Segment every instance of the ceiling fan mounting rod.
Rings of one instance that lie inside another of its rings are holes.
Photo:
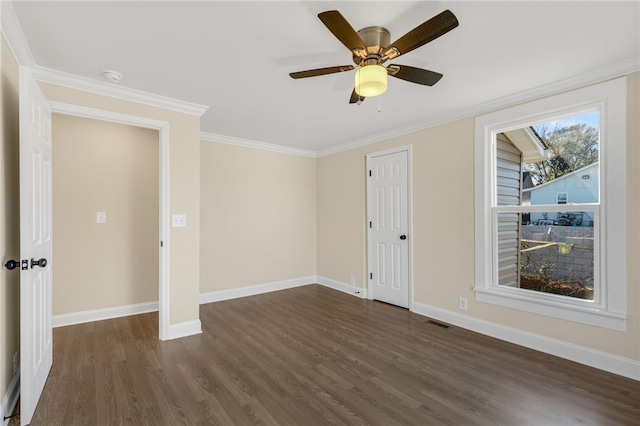
[[[381,65],[380,56],[378,55],[369,55],[368,57],[364,59],[359,62],[359,66],[377,65]]]

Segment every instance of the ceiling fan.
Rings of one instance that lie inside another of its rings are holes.
[[[442,74],[432,71],[404,65],[391,64],[386,67],[382,66],[386,61],[394,59],[419,47],[443,35],[458,26],[458,20],[451,11],[446,10],[413,29],[393,43],[390,43],[390,33],[386,28],[378,26],[366,27],[356,32],[339,11],[333,10],[320,13],[318,17],[324,24],[352,53],[353,62],[357,65],[348,65],[329,67],[289,73],[293,79],[298,79],[348,71],[356,69],[354,89],[348,102],[360,104],[366,97],[381,95],[387,88],[387,75],[407,81],[423,85],[432,86],[442,78]]]

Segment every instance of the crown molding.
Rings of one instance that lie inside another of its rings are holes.
[[[1,13],[0,28],[6,43],[18,64],[33,67],[35,64],[31,51],[27,43],[16,15],[11,2],[4,1],[0,1],[1,5]]]
[[[278,145],[201,132],[201,139],[205,140],[266,150],[318,158],[380,142],[459,120],[473,117],[497,110],[562,92],[575,89],[626,75],[640,70],[640,55],[629,59],[611,64],[603,68],[577,76],[541,86],[463,109],[452,113],[444,114],[412,123],[352,141],[316,151],[306,150]]]
[[[1,23],[0,28],[7,44],[18,64],[27,66],[33,69],[33,75],[36,80],[97,94],[134,102],[193,115],[201,116],[208,110],[208,106],[182,101],[146,92],[71,74],[39,66],[35,62],[11,3],[2,1]]]
[[[316,158],[317,156],[315,151],[307,150],[262,142],[254,141],[245,139],[222,135],[205,132],[201,132],[200,137],[203,141],[213,142],[263,150],[300,156]]]
[[[83,91],[147,105],[193,115],[201,116],[208,110],[208,106],[178,100],[118,85],[47,68],[39,66],[35,66],[33,70],[33,75],[36,80]]]
[[[368,145],[462,119],[469,118],[496,110],[550,95],[611,79],[640,70],[640,55],[578,76],[541,86],[450,113],[440,115],[341,144],[315,151],[296,148],[204,132],[200,132],[202,140],[308,157],[317,158]],[[6,42],[18,64],[32,67],[34,76],[39,81],[50,83],[75,89],[184,113],[201,116],[208,110],[208,106],[201,105],[178,100],[113,84],[50,69],[36,65],[11,3],[1,0],[0,29]]]
[[[512,106],[544,97],[626,75],[640,70],[640,55],[626,60],[611,64],[603,68],[574,77],[541,86],[463,109],[455,112],[434,117],[354,140],[350,142],[333,146],[328,148],[316,151],[317,158],[360,147],[390,139],[451,122],[480,115],[503,108]]]

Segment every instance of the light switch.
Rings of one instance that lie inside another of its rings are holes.
[[[105,224],[106,222],[106,213],[104,212],[96,212],[96,223],[99,224]]]
[[[187,225],[187,221],[186,214],[173,214],[172,217],[172,227],[186,227]]]

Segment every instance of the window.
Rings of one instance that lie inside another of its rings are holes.
[[[567,204],[568,194],[569,193],[563,192],[559,193],[557,193],[557,204]]]
[[[625,168],[626,132],[626,79],[622,78],[510,108],[476,118],[475,188],[476,196],[476,245],[475,288],[477,300],[564,319],[620,330],[626,330],[626,172]],[[579,137],[567,138],[569,128],[585,132]],[[554,139],[550,139],[549,127],[555,127]]]

